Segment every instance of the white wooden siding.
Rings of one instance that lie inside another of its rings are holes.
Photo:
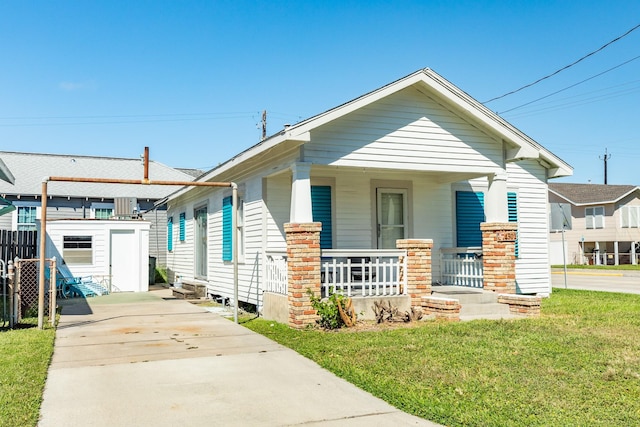
[[[167,244],[167,216],[165,210],[154,210],[142,216],[147,221],[151,223],[151,227],[149,237],[149,256],[156,257],[156,264],[160,266],[166,266]]]
[[[454,223],[454,218],[451,185],[436,184],[426,176],[421,179],[416,179],[413,186],[414,208],[414,237],[420,239],[433,239],[432,260],[432,281],[441,280],[440,248],[453,247]]]
[[[520,292],[526,294],[551,292],[551,286],[549,260],[548,205],[548,189],[546,184],[545,169],[535,161],[530,160],[507,164],[508,179],[507,183],[509,190],[517,192],[518,196],[518,230],[519,256],[516,262],[516,274],[517,284]]]
[[[462,171],[481,168],[489,170],[502,162],[502,145],[453,113],[445,109],[413,88],[407,88],[380,101],[334,121],[313,131],[311,143],[305,145],[305,160],[315,163],[340,166],[373,167],[396,169]]]
[[[289,221],[290,215],[291,193],[291,176],[285,172],[276,176],[267,178],[266,181],[266,226],[266,249],[274,251],[286,251],[286,241],[284,233],[284,224]]]
[[[372,227],[375,214],[372,210],[372,204],[370,200],[370,175],[359,173],[346,173],[336,173],[336,182],[334,199],[336,204],[334,209],[336,218],[334,218],[333,231],[335,245],[334,249],[372,249],[373,232]]]

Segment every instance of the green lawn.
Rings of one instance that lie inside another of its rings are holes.
[[[21,327],[13,330],[0,330],[0,427],[36,426],[48,368],[53,351],[55,330],[51,328],[39,330],[35,327],[38,319],[25,319]]]
[[[619,426],[640,425],[640,296],[636,295],[555,289],[551,297],[543,301],[542,318],[510,321],[479,321],[459,323],[426,322],[420,327],[372,332],[325,332],[316,330],[296,331],[282,325],[260,319],[245,322],[244,325],[293,349],[340,376],[405,411],[435,422],[451,426]]]

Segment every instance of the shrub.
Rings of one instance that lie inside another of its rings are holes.
[[[339,305],[345,310],[345,306],[347,299],[345,296],[339,293],[333,293],[326,299],[322,299],[314,294],[311,290],[308,290],[313,308],[317,311],[319,318],[317,321],[318,325],[325,329],[339,329],[346,325],[340,314]],[[330,288],[330,292],[334,291]]]

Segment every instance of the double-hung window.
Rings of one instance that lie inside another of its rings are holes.
[[[17,231],[32,231],[36,230],[37,208],[36,206],[17,206]]]
[[[621,228],[640,228],[640,206],[623,206],[620,208],[621,222]]]
[[[596,207],[589,207],[585,208],[585,213],[586,229],[600,229],[604,228],[604,206],[598,206]]]

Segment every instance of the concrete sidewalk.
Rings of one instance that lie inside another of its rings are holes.
[[[56,335],[55,349],[44,392],[39,427],[106,426],[268,426],[403,426],[433,426],[437,425],[406,414],[339,378],[291,350],[245,328],[193,304],[172,298],[168,289],[139,294],[116,294],[84,300],[78,299],[64,306]]]

